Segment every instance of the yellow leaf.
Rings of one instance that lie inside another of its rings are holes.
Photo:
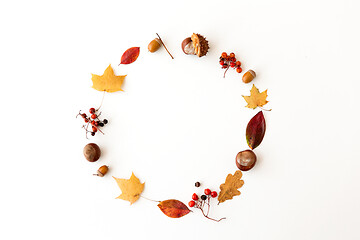
[[[106,70],[105,70],[103,75],[101,76],[93,74],[92,75],[93,88],[99,91],[114,92],[119,91],[123,91],[121,87],[126,76],[127,75],[123,75],[117,76],[115,75],[112,67],[110,64]]]
[[[116,199],[120,199],[128,201],[132,204],[138,200],[144,188],[145,183],[141,183],[139,179],[132,173],[130,179],[122,179],[114,177],[113,177],[116,181],[118,185],[122,192],[121,195],[116,198]]]
[[[237,190],[237,189],[242,187],[245,181],[241,180],[242,174],[243,173],[239,170],[238,170],[233,174],[235,175],[229,174],[228,173],[227,179],[226,177],[225,183],[220,185],[220,192],[218,198],[219,203],[221,203],[227,200],[229,200],[236,196],[240,195],[240,191]]]
[[[253,83],[253,86],[251,90],[250,91],[250,96],[243,96],[243,97],[248,104],[246,107],[254,109],[259,106],[260,107],[264,106],[264,105],[269,102],[266,100],[267,96],[267,90],[261,93],[259,91],[255,86]]]

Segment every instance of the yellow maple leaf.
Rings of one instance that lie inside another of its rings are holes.
[[[250,91],[250,96],[243,96],[243,97],[248,104],[246,107],[254,109],[257,107],[261,107],[265,105],[265,104],[269,102],[266,100],[267,96],[267,90],[266,90],[261,93],[259,91],[255,86],[253,83],[253,86],[251,90]]]
[[[116,199],[120,199],[128,201],[132,204],[138,200],[144,188],[145,183],[141,183],[139,179],[132,172],[130,179],[122,179],[114,177],[113,177],[116,181],[118,185],[122,192],[121,195],[116,198]]]
[[[237,190],[237,189],[242,187],[245,181],[241,180],[242,174],[243,173],[239,170],[238,170],[233,174],[235,175],[229,174],[228,174],[224,183],[220,185],[220,192],[218,198],[219,203],[221,203],[227,200],[229,200],[236,196],[240,195],[240,191]]]
[[[93,88],[99,91],[114,92],[119,91],[123,91],[121,87],[126,76],[127,75],[122,75],[116,76],[114,73],[113,69],[110,64],[101,76],[93,74],[92,75]]]

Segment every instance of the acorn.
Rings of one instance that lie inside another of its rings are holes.
[[[242,80],[244,83],[248,83],[252,81],[256,76],[256,74],[253,70],[249,70],[243,75]]]
[[[183,41],[181,45],[182,49],[185,54],[189,54],[196,55],[199,57],[205,56],[207,53],[209,48],[208,41],[202,35],[193,33],[192,36],[185,39]]]
[[[98,169],[96,174],[92,174],[96,176],[102,177],[107,174],[109,168],[107,167],[109,166],[104,165],[102,166]]]
[[[156,38],[150,42],[148,46],[148,50],[152,53],[157,51],[161,46],[161,41],[157,38]]]
[[[83,150],[83,153],[85,157],[89,162],[93,162],[97,161],[100,157],[101,155],[101,151],[98,145],[94,143],[90,143],[86,145]]]

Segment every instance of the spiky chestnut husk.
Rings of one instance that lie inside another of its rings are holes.
[[[196,55],[199,57],[205,56],[207,53],[209,48],[208,41],[202,35],[193,33],[193,35],[183,40],[182,45],[182,49],[185,54],[191,54]]]
[[[201,36],[203,35],[193,33],[193,34],[191,37],[192,43],[195,50],[195,54],[199,57],[205,56],[207,54],[209,47],[208,42],[205,37]]]

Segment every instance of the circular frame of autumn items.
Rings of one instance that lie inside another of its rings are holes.
[[[141,195],[143,191],[145,183],[142,183],[133,173],[129,179],[113,177],[121,190],[121,194],[116,198],[128,201],[132,204],[140,198],[159,203],[157,205],[162,212],[167,216],[173,218],[178,218],[186,215],[192,211],[187,207],[199,209],[205,218],[218,222],[226,218],[214,219],[209,216],[211,199],[217,199],[219,204],[232,199],[240,194],[239,188],[243,187],[242,171],[247,171],[253,168],[256,163],[257,158],[253,150],[260,145],[264,137],[266,128],[265,119],[261,109],[255,116],[251,118],[247,125],[245,137],[248,145],[250,149],[239,152],[236,156],[235,163],[238,169],[234,174],[228,174],[224,183],[221,184],[219,194],[215,191],[206,188],[200,196],[194,193],[187,205],[180,201],[175,199],[171,199],[160,201],[152,200]],[[89,135],[93,136],[97,133],[103,133],[102,128],[108,123],[108,119],[101,119],[101,114],[100,109],[106,92],[110,93],[119,91],[123,91],[122,86],[125,79],[126,75],[115,75],[112,67],[110,64],[105,70],[103,75],[92,74],[93,89],[104,92],[100,107],[96,108],[89,108],[89,115],[80,111],[77,116],[81,116],[85,122],[82,127],[85,129],[87,140]],[[208,41],[202,35],[193,33],[192,36],[184,39],[181,44],[181,48],[185,54],[201,57],[206,55],[209,49]],[[246,107],[252,109],[261,108],[262,110],[271,111],[262,108],[267,102],[267,90],[261,92],[253,85],[248,96],[242,96],[247,103]],[[219,58],[219,63],[224,71],[224,76],[229,69],[235,69],[237,73],[242,73],[241,63],[236,57],[234,53],[228,54],[224,51]],[[83,150],[85,158],[90,162],[95,162],[101,157],[101,151],[99,147],[96,143],[90,143],[85,146]],[[130,64],[136,61],[140,53],[140,47],[131,47],[124,52],[121,58],[119,65],[124,64]],[[148,48],[149,52],[153,53],[163,46],[173,60],[174,58],[166,47],[160,36],[156,33],[157,37],[149,43]],[[257,76],[253,70],[248,70],[242,77],[242,81],[246,84],[252,81]],[[103,164],[97,171],[96,176],[102,177],[107,174],[109,167]],[[196,182],[194,187],[201,187],[200,183]]]

